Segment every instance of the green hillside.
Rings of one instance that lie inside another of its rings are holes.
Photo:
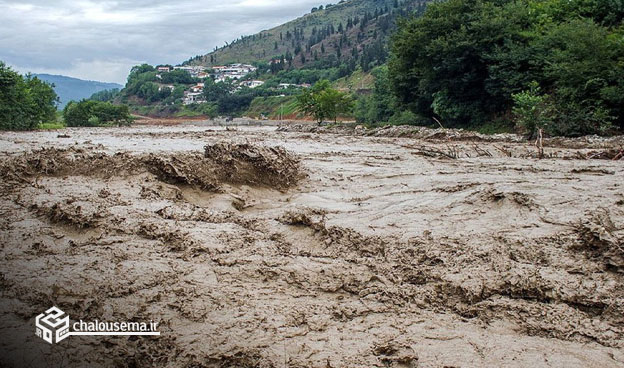
[[[291,67],[299,68],[303,66],[325,66],[328,61],[336,64],[342,61],[356,59],[364,64],[375,61],[384,53],[388,39],[394,28],[395,20],[414,11],[420,12],[424,10],[426,0],[350,0],[318,9],[295,20],[269,30],[250,36],[244,36],[208,54],[190,59],[184,64],[210,66],[234,63],[269,63],[273,60],[282,60],[288,64],[284,69]]]
[[[275,118],[279,116],[282,108],[294,109],[294,104],[290,103],[284,106],[272,97],[284,95],[294,96],[306,85],[312,85],[321,80],[331,80],[337,89],[357,95],[369,93],[374,84],[373,69],[387,62],[389,40],[396,28],[397,19],[424,12],[427,0],[349,0],[312,9],[312,12],[285,24],[251,36],[245,36],[209,54],[192,58],[182,64],[207,67],[237,63],[254,64],[258,69],[244,76],[242,80],[261,80],[265,84],[253,89],[243,88],[238,80],[214,83],[215,76],[166,81],[161,78],[172,76],[176,72],[161,74],[155,66],[143,65],[133,68],[125,88],[120,92],[119,101],[130,105],[133,111],[143,115],[166,116],[185,114],[199,114],[209,116],[235,116],[245,114]],[[205,83],[200,99],[205,102],[184,104],[183,100],[196,83]],[[282,115],[297,116],[293,111],[285,111]],[[293,87],[285,90],[282,84],[288,84]]]
[[[258,97],[253,100],[245,114],[246,115],[252,117],[265,117],[271,119],[300,119],[305,117],[302,114],[298,112],[295,98],[292,96],[287,96],[283,97],[279,96],[270,96],[268,97]]]

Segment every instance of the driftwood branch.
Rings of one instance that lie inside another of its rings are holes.
[[[538,137],[535,143],[535,145],[538,151],[538,158],[543,160],[544,156],[543,135],[543,130],[544,129],[540,128],[538,130]]]
[[[473,144],[473,147],[474,149],[480,157],[483,156],[490,157],[494,156],[488,150],[480,148],[477,144]]]
[[[508,157],[512,158],[512,152],[509,150],[503,147],[499,147],[496,145],[494,145],[494,148],[501,152]]]
[[[432,148],[426,147],[416,147],[416,154],[429,157],[437,158],[441,157],[451,159],[459,159],[459,153],[456,147],[446,147],[450,150],[448,152],[444,152],[444,151]]]
[[[440,121],[441,120],[439,120],[435,117],[432,118],[437,122],[440,127],[440,128],[444,129],[444,127]]]

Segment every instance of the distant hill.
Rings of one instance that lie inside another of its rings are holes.
[[[312,12],[280,26],[249,36],[244,36],[206,55],[197,56],[188,60],[184,64],[210,66],[234,63],[254,63],[285,59],[293,67],[298,68],[311,65],[322,65],[323,60],[345,61],[353,59],[371,61],[380,59],[379,54],[385,49],[398,17],[424,11],[428,0],[347,0],[334,5],[330,4],[322,8],[314,8]]]
[[[39,74],[35,74],[36,77],[49,83],[54,84],[55,88],[54,88],[61,101],[58,109],[62,109],[68,102],[73,100],[77,101],[85,98],[89,98],[93,94],[104,90],[119,89],[123,88],[123,86],[115,83],[108,83],[93,81],[88,81],[59,75]]]

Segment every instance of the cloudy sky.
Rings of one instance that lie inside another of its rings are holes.
[[[319,0],[72,0],[0,0],[0,60],[21,72],[60,74],[85,79],[124,83],[130,68],[134,65],[146,62],[152,64],[166,63],[177,64],[195,55],[204,54],[227,41],[268,29],[302,15],[323,2]]]

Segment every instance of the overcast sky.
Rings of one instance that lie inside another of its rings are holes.
[[[302,15],[324,2],[316,0],[106,0],[0,0],[0,60],[21,72],[60,74],[79,78],[124,84],[130,68],[134,65],[146,62],[152,64],[166,63],[177,64],[193,56],[203,54],[242,35],[249,35],[278,25]]]

